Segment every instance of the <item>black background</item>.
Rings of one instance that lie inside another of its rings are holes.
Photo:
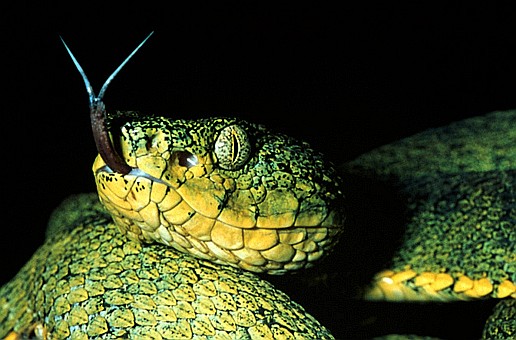
[[[237,115],[305,140],[337,162],[350,159],[375,147],[428,128],[493,111],[516,108],[516,12],[510,1],[479,4],[467,2],[350,2],[331,4],[292,2],[271,3],[256,1],[212,4],[192,3],[188,6],[171,4],[166,7],[148,2],[89,2],[7,3],[1,4],[2,106],[2,210],[1,283],[10,279],[43,240],[46,221],[53,207],[69,194],[94,190],[91,165],[96,153],[89,124],[87,95],[82,80],[59,39],[61,34],[83,67],[96,91],[119,64],[152,30],[155,34],[113,81],[104,99],[108,110],[133,110],[181,118],[191,118],[219,115]],[[314,313],[340,337],[353,337],[339,320],[332,317],[332,308],[344,313],[346,306],[323,307]]]

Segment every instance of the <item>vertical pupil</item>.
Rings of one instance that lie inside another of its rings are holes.
[[[221,168],[227,170],[235,170],[242,166],[247,160],[250,154],[250,148],[248,136],[244,130],[237,125],[229,125],[222,129],[219,133],[214,145],[214,155]]]
[[[238,157],[239,148],[238,139],[237,135],[235,131],[232,131],[231,137],[232,139],[232,144],[231,142],[232,150],[232,164],[233,162],[234,164]]]

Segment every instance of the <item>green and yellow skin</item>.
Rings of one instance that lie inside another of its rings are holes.
[[[63,203],[51,219],[47,241],[21,270],[17,276],[0,290],[0,336],[15,339],[37,338],[42,339],[100,339],[132,338],[137,339],[179,339],[202,338],[225,339],[278,338],[331,339],[331,334],[301,307],[271,285],[252,274],[235,268],[197,259],[160,244],[147,245],[128,239],[118,231],[95,194],[73,197]]]
[[[399,196],[396,202],[379,202],[405,212],[389,224],[404,231],[386,270],[377,274],[361,298],[371,300],[404,301],[444,301],[493,298],[502,299],[487,322],[483,335],[485,339],[515,337],[515,209],[516,111],[499,112],[428,131],[372,151],[342,166],[339,172],[307,144],[255,124],[233,118],[216,118],[192,121],[139,116],[131,112],[108,115],[101,99],[110,81],[145,41],[110,76],[96,97],[80,65],[69,52],[86,85],[89,95],[93,133],[99,154],[92,167],[98,194],[84,194],[67,199],[51,216],[45,242],[12,280],[0,288],[0,337],[10,339],[86,339],[91,338],[190,339],[334,339],[333,335],[301,306],[254,273],[283,274],[310,267],[334,250],[339,237],[355,227],[375,233],[390,233],[385,216],[375,216],[368,201],[361,206],[350,190],[363,183],[372,188],[370,199],[382,189]],[[343,195],[347,194],[349,207],[366,212],[369,220],[349,209],[350,222],[346,221]],[[371,269],[358,266],[363,273]]]
[[[433,129],[376,149],[344,165],[342,170],[348,175],[368,177],[378,183],[384,183],[396,188],[406,204],[405,209],[404,234],[399,246],[385,271],[377,273],[373,285],[365,295],[367,299],[397,301],[447,301],[486,298],[516,298],[516,197],[515,193],[516,151],[516,111],[506,111],[470,119],[437,129]]]
[[[244,258],[224,265],[222,260],[231,250],[210,253],[210,246],[203,247],[191,241],[193,249],[208,249],[200,256],[186,246],[178,246],[145,224],[148,215],[140,213],[157,194],[146,188],[167,181],[164,199],[155,199],[157,207],[172,190],[183,198],[175,206],[186,204],[198,214],[204,214],[200,203],[188,204],[197,187],[199,197],[221,197],[208,192],[201,178],[216,178],[214,182],[233,190],[251,191],[251,186],[240,185],[234,173],[262,164],[255,153],[278,157],[275,153],[261,152],[260,136],[267,136],[265,140],[282,140],[276,145],[297,144],[285,135],[272,135],[263,127],[232,119],[172,122],[162,118],[137,118],[131,113],[118,138],[124,159],[132,166],[161,170],[137,176],[110,173],[98,157],[93,167],[99,193],[68,198],[54,213],[49,223],[46,242],[12,280],[0,289],[0,336],[12,339],[34,336],[44,339],[128,338],[277,338],[332,339],[331,333],[300,306],[265,281],[242,269],[248,266]],[[483,336],[487,339],[512,337],[515,331],[514,284],[515,280],[514,223],[514,166],[515,148],[513,142],[516,111],[509,111],[478,117],[420,134],[370,152],[342,166],[343,182],[357,174],[374,182],[389,183],[407,199],[405,235],[388,269],[377,275],[365,295],[366,299],[409,300],[439,300],[503,298],[486,325]],[[315,221],[302,235],[310,235],[311,227],[319,235],[331,235],[334,228],[324,221],[342,211],[340,186],[328,180],[333,169],[310,175],[314,188],[331,188],[300,197],[322,197],[322,201],[313,205],[324,217],[303,217],[305,221]],[[221,131],[236,123],[253,142],[248,162],[237,170],[215,170],[220,157],[213,153]],[[335,241],[314,241],[322,237],[298,237],[296,222],[278,229],[264,222],[261,227],[278,233],[269,250],[284,242],[296,250],[305,249],[306,240],[325,250]],[[290,199],[274,201],[273,214],[264,214],[268,223],[292,218]],[[296,256],[287,256],[272,267],[273,259],[266,261],[256,271],[282,273]],[[213,230],[218,218],[202,216],[212,226],[207,235],[195,235],[205,243],[223,238]],[[283,190],[295,193],[293,182],[306,183],[304,177],[299,181],[276,182],[265,191]],[[238,243],[247,244],[245,232],[258,226],[240,228]],[[269,166],[284,173],[287,168],[284,163],[264,162]],[[181,225],[167,222],[165,211],[157,214],[166,227]],[[296,229],[295,238],[281,236],[281,230]],[[256,174],[265,178],[283,178],[272,171]],[[202,161],[188,168],[190,153]],[[306,164],[298,159],[290,167]],[[228,207],[250,207],[233,203]],[[242,217],[233,209],[229,215]],[[308,159],[317,159],[318,153],[313,153]],[[225,233],[235,240],[234,233]],[[175,133],[167,130],[174,125]],[[287,152],[287,158],[296,159]]]
[[[123,233],[133,240],[162,243],[199,258],[222,264],[228,264],[258,273],[280,274],[310,266],[332,248],[344,223],[343,198],[340,181],[334,168],[306,144],[281,134],[272,134],[262,126],[235,119],[218,118],[193,121],[135,117],[121,126],[120,149],[123,160],[135,170],[126,175],[111,171],[99,155],[93,166],[99,197]]]
[[[396,233],[396,229],[402,230],[399,238],[394,238],[393,254],[383,260],[383,269],[376,274],[364,293],[364,299],[373,301],[418,302],[432,301],[443,302],[501,299],[484,328],[483,339],[507,339],[516,337],[516,310],[514,302],[516,295],[516,142],[516,110],[487,114],[426,131],[371,151],[343,165],[340,169],[347,188],[351,183],[345,179],[351,177],[356,184],[345,192],[354,205],[349,211],[350,216],[358,209],[360,216],[352,218],[357,228],[368,228],[381,235]],[[371,210],[383,213],[381,218],[368,216]],[[367,194],[355,195],[359,189],[366,190]],[[398,211],[390,215],[386,210],[394,209]]]
[[[113,172],[99,156],[94,163],[93,170],[103,208],[95,197],[85,196],[66,202],[51,219],[47,241],[15,278],[0,290],[0,337],[9,334],[23,337],[33,334],[40,338],[59,339],[68,337],[80,339],[89,337],[112,338],[122,337],[160,339],[203,337],[222,339],[266,338],[332,338],[330,332],[284,294],[256,276],[241,269],[277,274],[309,266],[328,252],[336,241],[344,219],[340,183],[334,169],[306,144],[280,134],[272,134],[264,127],[233,119],[213,119],[198,121],[174,121],[158,117],[139,118],[130,113],[114,116],[108,124],[112,127],[121,119],[127,119],[116,136],[123,159],[134,169],[127,174]]]

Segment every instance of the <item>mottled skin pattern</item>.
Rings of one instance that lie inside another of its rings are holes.
[[[0,334],[2,338],[12,330],[25,338],[35,335],[52,339],[72,338],[77,339],[97,338],[174,339],[206,338],[221,339],[332,339],[332,335],[301,307],[271,285],[252,274],[235,268],[197,259],[159,244],[145,245],[128,239],[118,231],[94,194],[70,198],[56,211],[51,221],[47,241],[21,270],[16,278],[1,288],[0,299]]]
[[[339,178],[332,166],[306,144],[280,134],[273,134],[263,127],[235,119],[218,118],[195,121],[171,120],[159,117],[145,118],[129,113],[111,115],[108,125],[111,131],[122,131],[112,137],[124,161],[135,170],[126,175],[115,173],[98,156],[93,166],[98,192],[98,198],[79,197],[65,203],[51,220],[47,241],[15,279],[4,287],[0,336],[12,330],[17,334],[53,338],[114,337],[182,339],[201,337],[227,339],[258,338],[333,338],[326,329],[284,294],[252,274],[230,266],[276,274],[309,266],[328,252],[335,242],[343,223],[343,200]],[[24,300],[20,292],[35,294]],[[100,208],[99,198],[107,212]]]
[[[131,241],[118,231],[93,195],[72,199],[57,210],[50,222],[47,241],[15,278],[0,289],[0,336],[30,333],[41,336],[83,338],[87,336],[113,338],[133,335],[163,338],[213,337],[218,338],[332,338],[329,332],[299,306],[269,284],[237,268],[194,258],[161,244],[148,244]],[[486,324],[483,337],[487,339],[505,339],[515,335],[515,199],[514,193],[516,148],[515,143],[516,110],[471,119],[442,128],[428,131],[370,152],[343,166],[341,170],[345,185],[354,176],[376,183],[385,183],[399,191],[400,201],[405,202],[405,220],[396,222],[406,230],[392,261],[386,261],[386,271],[379,274],[366,294],[368,299],[407,300],[441,300],[491,298],[503,298]],[[111,214],[116,215],[118,210],[111,208]]]
[[[516,299],[512,299],[510,300],[502,300],[496,307],[494,313],[490,316],[482,335],[483,339],[509,339],[514,338],[516,331]]]
[[[403,239],[399,250],[392,259],[387,271],[379,275],[376,286],[368,295],[373,299],[404,300],[447,300],[489,297],[503,298],[516,296],[516,235],[515,231],[516,219],[515,173],[516,155],[516,120],[514,110],[471,119],[442,128],[427,131],[380,148],[362,156],[346,165],[344,171],[348,173],[371,174],[378,181],[390,182],[400,188],[407,201],[407,221]]]
[[[159,117],[134,117],[126,123],[128,113],[123,113],[114,117],[109,125],[121,125],[120,148],[124,161],[139,172],[125,175],[109,171],[101,157],[97,157],[93,169],[100,198],[123,233],[133,240],[162,243],[200,258],[236,266],[250,271],[277,274],[308,267],[332,249],[344,222],[343,201],[340,180],[334,168],[325,162],[321,154],[312,150],[307,144],[278,133],[274,134],[264,127],[236,119],[216,118],[193,121],[168,119]]]
[[[385,271],[378,273],[365,297],[372,300],[407,301],[446,301],[503,298],[485,327],[483,339],[507,339],[516,337],[516,312],[514,307],[516,275],[516,111],[504,111],[468,119],[440,128],[428,130],[413,136],[379,148],[363,155],[341,167],[343,177],[359,178],[360,185],[367,187],[371,185],[388,192],[402,208],[403,219],[395,221],[393,225],[402,225],[403,232],[393,256],[384,265]],[[381,227],[390,224],[385,220],[372,226],[371,219],[358,220],[358,224],[364,223],[363,227],[375,228],[382,233],[391,233]]]

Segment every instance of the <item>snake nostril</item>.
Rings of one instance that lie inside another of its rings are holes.
[[[189,168],[198,164],[198,158],[193,154],[187,151],[181,150],[183,151],[175,151],[173,154],[172,160],[176,159],[179,166],[183,166]]]

